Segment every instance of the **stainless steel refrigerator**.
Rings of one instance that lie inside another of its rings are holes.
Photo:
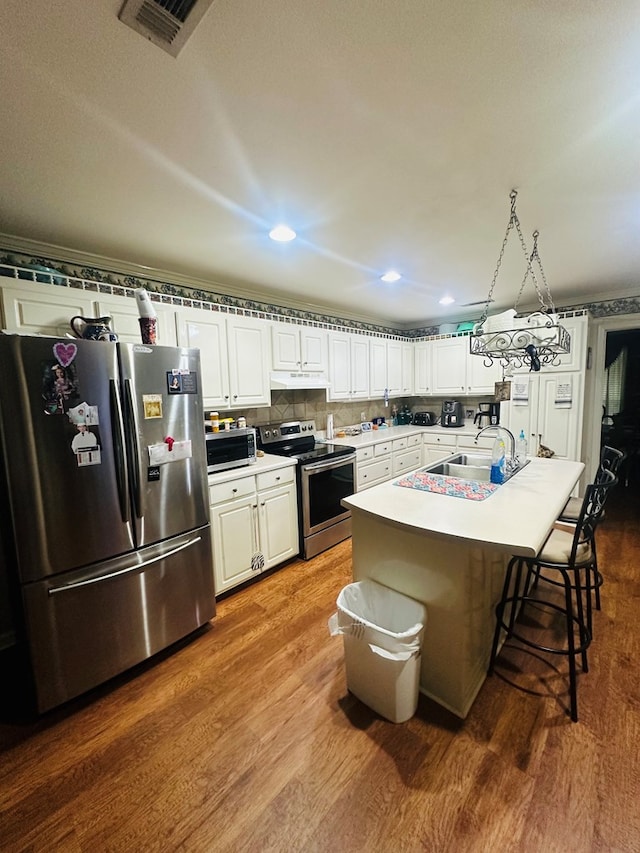
[[[12,619],[18,645],[24,645],[39,711],[45,711],[101,683],[181,639],[211,619],[215,610],[199,356],[195,349],[0,334],[0,438],[1,442],[0,493],[6,513],[0,524],[0,568],[12,594]]]

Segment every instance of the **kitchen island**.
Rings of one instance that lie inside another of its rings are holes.
[[[534,458],[518,473],[483,500],[471,500],[397,485],[404,477],[381,484],[343,500],[352,513],[353,580],[369,578],[424,603],[427,609],[419,690],[460,717],[465,718],[485,678],[495,623],[494,609],[502,590],[506,566],[511,555],[533,556],[540,550],[583,470],[583,463]]]

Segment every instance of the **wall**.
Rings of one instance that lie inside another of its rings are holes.
[[[421,411],[432,411],[439,417],[443,398],[439,397],[410,397],[390,398],[389,405],[385,407],[383,400],[362,400],[351,402],[327,402],[325,390],[274,390],[271,394],[272,404],[270,408],[260,408],[228,413],[230,417],[245,416],[249,425],[259,425],[282,422],[290,420],[315,420],[317,430],[324,431],[326,427],[327,413],[334,413],[334,428],[358,424],[363,420],[371,420],[375,417],[382,416],[391,423],[391,411],[394,404],[400,409],[406,404],[412,412]],[[464,410],[472,411],[475,415],[479,402],[490,402],[494,397],[460,397]]]

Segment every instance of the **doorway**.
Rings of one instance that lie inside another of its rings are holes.
[[[603,402],[605,398],[606,364],[608,339],[611,334],[610,351],[615,339],[614,335],[619,332],[628,334],[633,346],[634,372],[629,371],[627,378],[635,383],[635,387],[625,387],[626,399],[624,405],[631,406],[636,416],[640,417],[640,372],[640,355],[636,355],[640,348],[640,314],[632,314],[598,318],[592,321],[589,330],[589,350],[588,367],[585,388],[585,399],[583,445],[582,458],[586,466],[582,481],[583,485],[592,481],[598,466],[603,435]],[[634,461],[635,472],[629,479],[638,481],[636,488],[640,491],[640,462],[636,457]],[[623,481],[617,491],[625,492]],[[609,432],[608,438],[613,438]]]
[[[637,491],[640,466],[640,330],[636,329],[607,331],[605,354],[605,375],[603,379],[603,416],[601,432],[601,447],[607,444],[625,452],[626,457],[619,475],[621,481],[627,487],[631,486]]]

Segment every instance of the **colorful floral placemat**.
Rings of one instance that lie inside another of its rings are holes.
[[[485,499],[495,492],[498,487],[496,484],[465,479],[450,477],[444,475],[421,472],[416,472],[394,482],[395,485],[471,500],[480,501]]]

